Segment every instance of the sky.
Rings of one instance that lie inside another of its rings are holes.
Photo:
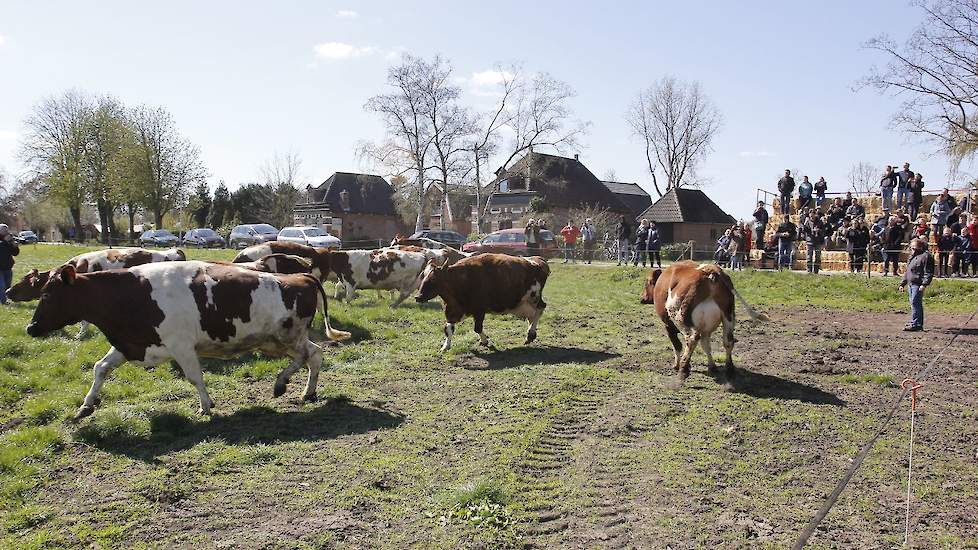
[[[404,1],[156,2],[0,0],[0,167],[15,176],[25,170],[17,155],[26,117],[41,99],[74,88],[97,94],[110,94],[128,104],[161,105],[170,111],[183,134],[200,147],[212,188],[222,179],[232,188],[256,179],[260,166],[275,154],[293,151],[301,155],[304,181],[318,184],[336,171],[362,171],[355,151],[358,142],[383,138],[383,126],[362,107],[370,96],[385,92],[386,71],[404,52],[426,57],[440,54],[450,60],[465,101],[478,110],[489,107],[493,67],[518,62],[529,72],[547,72],[571,85],[577,93],[570,104],[576,116],[591,123],[580,150],[572,150],[598,178],[613,170],[617,178],[652,189],[641,143],[631,136],[623,115],[636,93],[666,75],[699,82],[723,114],[723,126],[699,171],[710,183],[703,189],[723,208],[738,218],[750,218],[758,187],[772,190],[785,167],[828,180],[830,191],[846,191],[848,169],[860,160],[879,166],[908,162],[925,176],[929,188],[960,181],[964,176],[950,176],[945,158],[933,154],[934,146],[907,138],[888,124],[901,100],[856,86],[870,68],[886,61],[861,45],[882,31],[902,41],[921,20],[920,11],[899,0],[826,1],[674,2],[495,1],[491,2]]]

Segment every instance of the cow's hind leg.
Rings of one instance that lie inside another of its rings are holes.
[[[395,301],[391,303],[390,307],[393,309],[397,307],[407,298],[411,295],[412,291],[410,288],[405,290],[401,290],[399,295]]]
[[[484,331],[484,323],[485,313],[478,313],[473,315],[474,323],[474,331],[480,336],[480,343],[490,349],[495,349],[489,338]]]
[[[708,335],[700,340],[700,344],[703,350],[707,357],[708,364],[708,368],[709,372],[716,372],[717,368],[712,353],[711,339]]]
[[[698,331],[692,330],[688,336],[686,336],[684,344],[682,356],[680,360],[680,369],[679,373],[680,377],[679,382],[681,385],[685,379],[689,376],[691,368],[691,356],[700,339],[700,335]]]
[[[200,403],[200,407],[198,413],[202,415],[209,415],[214,404],[206,389],[199,360],[195,351],[192,347],[191,349],[173,353],[173,358],[180,367],[188,381],[192,383],[198,391]]]
[[[81,406],[78,410],[74,418],[78,420],[92,414],[97,403],[99,393],[104,382],[110,371],[127,360],[115,347],[111,347],[109,351],[94,366],[94,376],[93,383],[89,391],[86,395]]]
[[[666,322],[666,328],[667,334],[672,344],[674,351],[674,370],[678,372],[680,369],[680,359],[682,351],[682,342],[680,341],[679,332],[675,325],[670,322]]]
[[[317,391],[318,379],[323,360],[322,349],[313,342],[306,340],[305,345],[308,357],[306,363],[308,367],[309,371],[307,382],[304,392],[303,399],[308,402],[315,402],[317,399]]]
[[[726,354],[725,367],[725,373],[728,379],[733,379],[736,375],[736,369],[733,362],[732,357],[733,348],[736,341],[734,335],[735,319],[731,316],[728,320],[727,316],[723,318],[723,341]]]
[[[287,366],[280,371],[273,388],[273,397],[278,397],[284,394],[288,384],[292,376],[302,365],[306,364],[309,358],[309,349],[303,344],[299,344],[296,349],[292,350],[289,354],[291,360]]]

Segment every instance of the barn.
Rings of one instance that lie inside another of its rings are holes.
[[[695,241],[697,243],[713,243],[737,220],[725,212],[700,189],[676,189],[670,190],[638,216],[635,220],[648,219],[656,223],[659,229],[661,240],[666,243]]]

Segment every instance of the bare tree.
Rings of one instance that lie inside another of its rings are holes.
[[[82,206],[85,200],[84,174],[87,136],[87,122],[91,107],[91,100],[80,91],[70,90],[57,97],[49,97],[40,102],[26,120],[27,133],[21,145],[21,156],[36,177],[43,179],[50,195],[69,210],[78,240],[84,240],[81,216]]]
[[[293,211],[301,196],[300,185],[302,160],[297,152],[291,151],[283,154],[276,153],[259,169],[259,182],[272,189],[272,203],[269,209],[270,218],[267,222],[279,227],[290,225],[293,218]]]
[[[143,205],[154,214],[154,220],[157,228],[162,227],[164,215],[175,208],[183,205],[194,184],[205,179],[207,174],[200,157],[199,149],[179,133],[171,116],[165,109],[141,106],[131,110],[129,114],[136,145],[132,163],[134,180],[140,190]]]
[[[852,165],[848,174],[848,178],[852,191],[866,194],[875,192],[879,187],[881,174],[875,166],[867,162],[859,162]]]
[[[580,147],[580,139],[587,131],[589,124],[574,118],[568,103],[577,93],[570,86],[546,73],[537,73],[530,82],[517,83],[514,98],[510,103],[507,126],[512,131],[513,137],[505,154],[505,159],[500,165],[505,170],[518,155],[540,148],[551,148],[558,152]]]
[[[656,191],[660,196],[672,189],[687,186],[696,182],[696,168],[712,149],[712,141],[721,126],[722,117],[715,105],[705,94],[698,82],[682,82],[668,75],[649,88],[641,91],[627,110],[626,119],[634,134],[643,141],[648,168]],[[666,183],[663,191],[659,186],[656,172],[660,169],[664,172]]]
[[[387,82],[394,91],[372,97],[364,105],[365,110],[379,114],[386,127],[386,138],[378,143],[364,143],[359,146],[359,155],[387,168],[393,176],[405,176],[407,184],[397,190],[402,194],[413,197],[414,204],[417,209],[416,230],[422,229],[422,214],[426,184],[426,173],[429,168],[429,153],[434,137],[429,119],[425,116],[428,109],[428,99],[423,91],[425,87],[424,77],[430,70],[430,64],[424,60],[410,55],[405,55],[400,64],[389,68]]]
[[[619,180],[615,169],[611,168],[605,171],[605,173],[603,177],[604,181],[610,181],[614,182]]]
[[[924,20],[901,47],[884,34],[874,38],[865,45],[869,48],[884,53],[889,60],[885,68],[873,68],[863,82],[883,92],[906,98],[892,120],[896,127],[934,142],[949,156],[956,166],[978,152],[978,66],[975,62],[978,57],[978,0],[918,0],[913,3],[924,11]]]
[[[498,99],[491,109],[478,115],[473,123],[475,139],[470,150],[473,156],[475,175],[475,225],[477,233],[481,232],[482,196],[481,198],[482,187],[481,166],[497,148],[496,140],[501,129],[507,126],[512,119],[509,107],[510,103],[518,89],[517,85],[520,68],[514,65],[507,69],[497,65],[495,70],[499,77],[499,94]]]

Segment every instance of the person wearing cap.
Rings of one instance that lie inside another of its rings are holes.
[[[917,238],[911,242],[911,256],[907,263],[906,271],[900,285],[900,291],[909,286],[909,298],[911,309],[911,319],[904,329],[906,331],[923,331],[924,319],[923,296],[926,288],[932,281],[934,274],[935,264],[933,256],[928,250],[928,244],[926,240]]]
[[[6,292],[12,283],[14,261],[13,257],[19,255],[19,247],[6,224],[0,224],[0,288],[0,305],[5,305],[7,301]]]

